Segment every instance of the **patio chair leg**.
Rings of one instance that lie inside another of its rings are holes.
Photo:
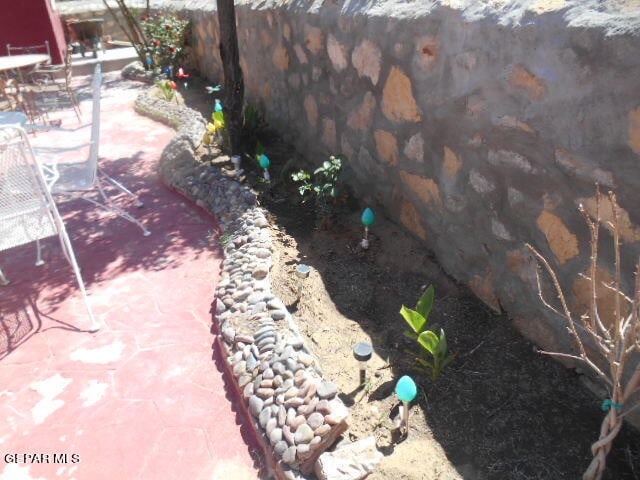
[[[79,266],[76,260],[71,243],[65,228],[60,219],[59,228],[59,235],[62,245],[62,250],[72,267],[80,290],[83,297],[84,304],[88,314],[90,322],[89,327],[86,329],[91,332],[96,332],[103,326],[94,316],[89,301],[88,294],[86,290]]]
[[[151,232],[137,219],[116,204],[109,198],[104,190],[102,183],[99,177],[96,180],[97,187],[105,203],[104,205],[94,201],[88,198],[82,197],[95,204],[113,212],[127,220],[135,224],[140,227],[143,232],[143,236],[150,236]]]
[[[4,286],[9,284],[10,283],[6,276],[4,274],[2,270],[0,268],[0,285],[2,285]]]
[[[119,189],[124,193],[130,196],[135,201],[138,208],[141,208],[144,204],[135,193],[132,192],[119,182],[111,177],[100,169],[99,169],[99,175],[103,176],[106,180]]]
[[[36,243],[37,257],[35,265],[37,266],[41,266],[45,263],[42,259],[41,254],[41,246],[39,238],[38,240],[37,238]]]

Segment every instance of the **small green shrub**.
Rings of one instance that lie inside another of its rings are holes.
[[[175,90],[177,90],[177,85],[174,81],[168,80],[163,80],[161,81],[156,81],[155,84],[161,92],[165,100],[170,102],[175,98],[177,102],[177,98],[175,95]]]
[[[432,380],[436,381],[444,368],[455,358],[455,354],[448,354],[448,347],[445,332],[441,328],[439,336],[433,330],[427,330],[428,320],[434,303],[435,291],[433,285],[430,285],[420,298],[414,311],[403,305],[400,311],[401,315],[409,325],[411,329],[404,332],[406,336],[416,341],[422,348],[421,352],[406,351],[415,357],[416,364],[416,368],[429,374]]]
[[[322,226],[326,227],[329,219],[334,213],[335,207],[339,194],[340,178],[343,162],[342,156],[330,156],[328,161],[324,161],[322,165],[313,172],[313,183],[311,180],[311,175],[303,169],[291,175],[292,180],[299,184],[298,191],[304,203],[311,199],[314,200],[316,213],[317,213]]]

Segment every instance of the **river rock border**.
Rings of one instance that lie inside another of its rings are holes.
[[[195,153],[206,127],[205,119],[195,110],[151,96],[147,88],[135,101],[136,111],[169,125],[178,131],[161,155],[159,173],[165,183],[214,215],[218,220],[226,239],[221,279],[216,291],[214,328],[217,332],[216,345],[225,358],[225,366],[242,404],[242,410],[251,421],[252,430],[260,442],[270,467],[279,478],[300,479],[310,475],[320,454],[330,447],[347,428],[348,409],[339,398],[337,386],[323,378],[318,364],[300,335],[294,319],[282,301],[272,293],[269,272],[272,265],[272,242],[264,210],[258,207],[255,194],[246,186],[227,176],[216,167],[198,165]]]

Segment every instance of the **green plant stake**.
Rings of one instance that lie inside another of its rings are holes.
[[[400,430],[405,436],[408,435],[409,427],[408,423],[409,417],[409,404],[417,396],[417,387],[413,379],[409,376],[405,375],[398,380],[395,390],[397,397],[403,402],[401,416]]]
[[[364,237],[361,243],[361,247],[366,250],[369,247],[368,232],[369,227],[374,223],[375,218],[375,214],[370,208],[366,208],[363,212],[361,217],[361,221],[365,228]]]
[[[264,178],[267,183],[270,183],[270,177],[268,169],[270,165],[270,160],[264,153],[259,156],[259,162],[260,166],[264,169],[264,173],[263,174]]]

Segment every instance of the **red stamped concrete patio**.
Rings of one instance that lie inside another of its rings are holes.
[[[153,232],[146,238],[136,225],[101,212],[86,202],[76,201],[60,204],[90,296],[95,315],[106,325],[95,335],[77,329],[86,323],[86,313],[71,269],[63,258],[57,238],[46,239],[44,253],[46,265],[35,267],[35,244],[0,254],[0,264],[12,283],[0,289],[0,452],[0,480],[56,479],[159,479],[251,479],[259,477],[250,450],[241,433],[241,420],[227,397],[224,380],[212,357],[211,306],[222,254],[215,242],[213,219],[161,184],[156,172],[159,155],[174,131],[132,111],[138,86],[107,74],[102,105],[101,161],[104,169],[140,195],[146,206],[138,210],[123,198],[118,199]],[[59,145],[63,138],[74,136],[86,143],[89,129],[74,133],[48,132],[31,136],[35,146]],[[77,126],[72,113],[63,113],[63,126]],[[83,102],[85,121],[90,121],[90,102]],[[45,463],[25,461],[24,455],[49,454],[34,459]],[[53,463],[65,454],[68,463]]]

